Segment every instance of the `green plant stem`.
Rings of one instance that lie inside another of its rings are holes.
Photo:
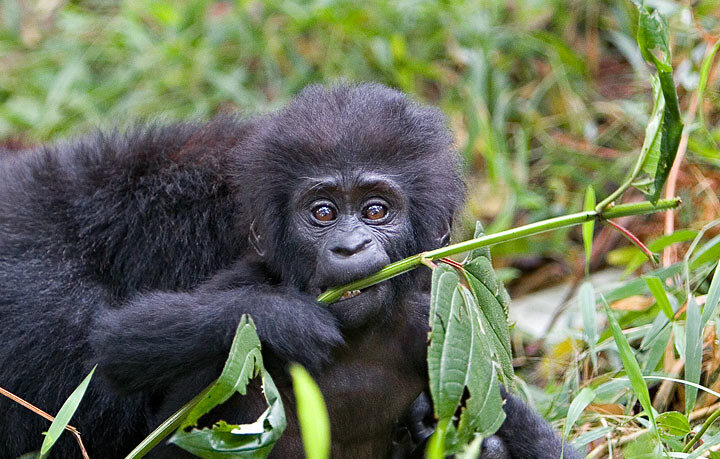
[[[705,422],[698,433],[693,437],[683,449],[682,453],[689,453],[694,445],[704,434],[708,429],[717,419],[720,415],[720,409],[714,412]]]
[[[149,435],[128,454],[125,459],[138,459],[143,457],[153,448],[180,426],[188,413],[204,398],[216,382],[213,382],[191,400],[184,405],[161,424]]]
[[[318,301],[330,304],[338,300],[346,291],[360,290],[402,274],[430,261],[484,247],[565,227],[581,224],[595,219],[604,220],[626,216],[647,214],[666,210],[678,207],[681,202],[680,198],[660,200],[654,205],[648,201],[618,205],[600,212],[596,210],[585,211],[545,220],[474,239],[469,240],[445,247],[414,255],[386,266],[371,276],[337,287],[328,290],[318,297]]]

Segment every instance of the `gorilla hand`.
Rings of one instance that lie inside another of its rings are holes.
[[[344,344],[338,321],[325,304],[317,302],[313,296],[288,289],[278,288],[277,294],[267,295],[261,303],[264,307],[258,307],[251,315],[256,323],[259,337],[266,351],[269,351],[282,362],[297,362],[311,370],[316,370],[331,362],[333,349]]]

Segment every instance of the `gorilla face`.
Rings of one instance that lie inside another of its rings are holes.
[[[416,104],[398,92],[378,85],[332,87],[310,87],[282,110],[263,121],[245,142],[233,152],[233,160],[237,162],[231,173],[237,188],[236,195],[241,198],[239,217],[247,219],[236,226],[256,230],[261,242],[262,262],[277,282],[316,295],[329,288],[368,276],[389,263],[442,245],[456,211],[462,202],[463,189],[458,158],[443,116],[438,110]],[[394,304],[418,286],[418,273],[409,273],[365,290],[330,307],[344,328],[352,328],[391,317]]]
[[[292,227],[297,234],[303,246],[312,247],[316,250],[314,271],[308,282],[307,290],[315,296],[328,288],[365,277],[377,271],[391,261],[390,252],[410,234],[410,225],[407,213],[407,201],[398,183],[386,175],[361,171],[340,175],[336,174],[310,179],[301,185],[293,199],[293,216]],[[388,283],[382,283],[360,291],[348,292],[341,300],[330,307],[345,328],[359,327],[377,316],[390,305],[392,297]]]

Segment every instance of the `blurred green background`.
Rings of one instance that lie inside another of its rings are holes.
[[[621,182],[637,157],[651,108],[649,69],[635,44],[636,7],[628,1],[529,0],[509,1],[326,0],[312,1],[112,1],[0,0],[0,145],[13,149],[66,138],[100,127],[125,126],[130,120],[208,118],[220,112],[239,111],[250,114],[275,109],[310,82],[378,81],[398,88],[445,110],[466,163],[469,187],[468,211],[457,237],[468,237],[476,219],[485,221],[489,232],[580,210],[585,186],[592,183],[601,199]],[[583,250],[579,228],[574,228],[493,248],[505,279],[522,279],[510,284],[514,294],[522,293],[583,272]],[[665,14],[670,24],[675,71],[682,110],[688,110],[698,80],[699,65],[720,24],[720,0],[674,2],[662,0],[645,2]],[[676,217],[676,227],[698,227],[720,215],[718,152],[691,136],[686,158],[677,183],[686,204]],[[616,232],[600,229],[595,246],[594,270],[609,263],[625,263],[622,252],[608,252],[620,242]],[[702,109],[716,139],[720,132],[713,130],[720,106],[716,76],[712,72]],[[629,221],[630,229],[646,241],[662,234],[662,216]]]

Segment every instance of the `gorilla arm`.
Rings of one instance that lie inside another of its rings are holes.
[[[230,276],[228,271],[224,271],[196,289],[187,293],[157,292],[139,295],[120,308],[108,308],[98,314],[91,335],[91,342],[100,362],[100,369],[119,390],[128,393],[166,385],[175,379],[207,364],[208,359],[224,359],[241,316],[247,313],[255,321],[261,341],[281,361],[297,361],[312,369],[330,360],[331,349],[343,343],[336,319],[326,308],[320,307],[313,297],[291,289],[253,282],[252,278],[238,279],[237,273],[232,277],[238,285],[217,288]],[[251,270],[245,262],[239,262],[233,271],[247,275]]]

